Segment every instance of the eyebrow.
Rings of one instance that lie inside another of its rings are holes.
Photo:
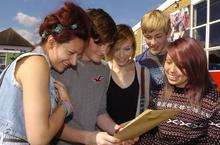
[[[155,34],[158,35],[163,35],[163,33],[157,33],[159,34]]]
[[[68,51],[72,53],[74,53],[76,51],[73,47],[73,49],[69,48]]]

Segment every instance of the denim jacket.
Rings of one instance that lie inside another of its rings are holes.
[[[27,53],[21,55],[8,66],[8,68],[3,71],[0,76],[0,80],[3,76],[3,80],[2,83],[0,87],[0,132],[21,138],[27,141],[25,126],[24,118],[23,105],[23,98],[22,89],[21,87],[16,80],[14,75],[16,64],[19,60],[27,56],[36,55],[40,55],[45,57],[49,65],[51,65],[50,64],[47,57],[41,47],[38,47],[34,49],[34,51]],[[57,99],[56,92],[54,84],[54,80],[51,76],[50,79],[49,88],[50,94],[51,108],[51,112],[50,114],[54,111],[57,106]],[[3,74],[6,70],[5,75],[3,75]],[[34,109],[36,108],[31,108]]]

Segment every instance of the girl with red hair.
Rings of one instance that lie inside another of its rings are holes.
[[[205,52],[198,42],[195,39],[186,37],[188,38],[181,38],[171,43],[167,49],[168,53],[165,60],[164,69],[166,77],[166,83],[159,88],[155,96],[151,96],[150,103],[150,109],[180,109],[183,111],[175,117],[164,122],[163,122],[157,127],[141,136],[138,144],[162,145],[193,144],[213,144],[219,144],[220,136],[220,93],[217,91],[215,86],[212,82],[207,69],[207,62]]]

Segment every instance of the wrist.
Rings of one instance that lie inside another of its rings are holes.
[[[88,132],[85,134],[84,143],[85,144],[87,145],[92,144],[96,144],[96,136],[97,132]]]

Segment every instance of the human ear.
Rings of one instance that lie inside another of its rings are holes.
[[[51,35],[49,35],[47,41],[49,48],[50,49],[57,47],[57,43],[53,36]]]

